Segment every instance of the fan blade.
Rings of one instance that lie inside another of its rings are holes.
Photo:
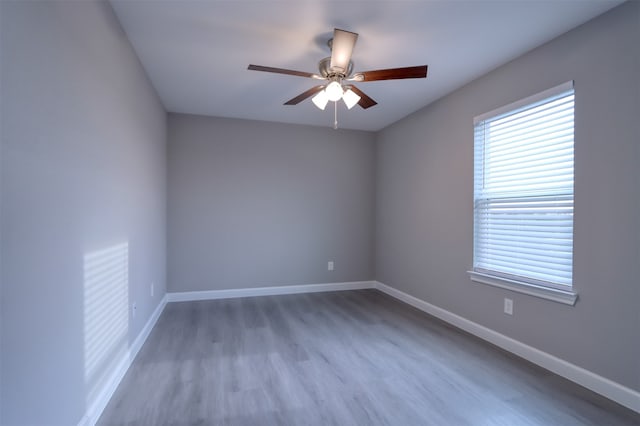
[[[346,73],[347,69],[348,69],[354,47],[359,34],[334,28],[334,34],[331,49],[332,51],[330,65],[331,70]]]
[[[369,81],[390,80],[399,79],[422,78],[426,78],[428,68],[426,64],[422,66],[418,66],[399,68],[388,69],[369,71],[356,73],[353,77],[348,79],[354,81]]]
[[[361,98],[358,103],[358,105],[362,107],[364,109],[366,109],[373,106],[377,104],[377,102],[371,98],[355,86],[351,85],[350,87],[352,91],[356,93]]]
[[[311,73],[293,70],[278,68],[256,65],[250,64],[247,69],[250,70],[267,72],[283,74],[303,77],[314,78],[319,78],[324,79],[316,74]]]
[[[285,103],[284,105],[296,105],[302,101],[323,90],[324,86],[320,85],[321,86],[316,86],[312,88],[293,98]]]

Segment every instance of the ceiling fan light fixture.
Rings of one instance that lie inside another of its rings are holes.
[[[354,107],[360,100],[362,98],[349,88],[349,89],[345,91],[342,98],[344,102],[348,109],[350,109]]]
[[[342,87],[340,83],[339,82],[334,80],[325,88],[325,90],[328,100],[335,102],[341,99],[343,95],[344,92]]]
[[[378,103],[350,82],[363,82],[387,80],[426,78],[427,74],[427,65],[414,66],[364,71],[352,73],[354,66],[351,57],[359,34],[334,28],[333,38],[328,43],[331,55],[320,60],[318,64],[319,74],[281,68],[250,64],[247,70],[266,72],[321,80],[324,81],[284,103],[284,105],[297,105],[301,102],[311,97],[313,102],[319,109],[324,110],[329,101],[334,101],[336,119],[337,117],[337,102],[342,99],[349,110],[357,104],[364,110],[374,106]],[[333,124],[337,127],[337,119]]]
[[[324,110],[329,100],[329,99],[325,90],[320,90],[312,99],[312,101],[319,109]]]

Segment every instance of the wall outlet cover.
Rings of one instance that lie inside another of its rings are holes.
[[[504,301],[504,313],[509,315],[513,315],[513,300],[508,298],[505,298]]]

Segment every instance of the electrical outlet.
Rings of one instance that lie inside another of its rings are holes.
[[[328,269],[329,271],[333,271],[334,269],[334,263],[333,261],[329,261],[328,264]]]
[[[150,294],[152,298],[154,295],[154,282],[152,282],[150,286]]]
[[[133,301],[132,308],[132,317],[135,318],[137,309],[137,304],[134,302]]]
[[[513,315],[513,300],[508,298],[505,298],[504,301],[504,313],[509,315]]]

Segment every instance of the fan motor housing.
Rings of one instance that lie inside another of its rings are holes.
[[[350,61],[346,72],[338,69],[331,69],[330,65],[331,61],[331,57],[326,57],[319,61],[318,66],[319,71],[321,76],[329,80],[332,77],[346,78],[352,73],[353,67],[353,61]]]

